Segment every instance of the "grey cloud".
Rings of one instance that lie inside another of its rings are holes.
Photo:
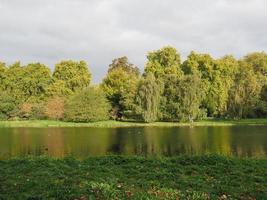
[[[184,58],[192,50],[211,53],[215,57],[232,54],[238,57],[252,51],[267,51],[267,14],[266,10],[267,4],[266,0],[204,0],[200,1],[190,0],[86,0],[48,0],[44,1],[38,0],[0,0],[0,59],[9,63],[20,60],[24,63],[38,61],[53,67],[56,62],[63,59],[82,59],[87,61],[94,76],[94,82],[100,82],[107,70],[108,65],[113,58],[124,55],[128,56],[131,62],[142,68],[146,61],[146,53],[166,45],[175,46]]]

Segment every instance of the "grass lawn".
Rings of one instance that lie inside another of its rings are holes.
[[[263,200],[267,198],[267,159],[245,158],[230,158],[219,156],[182,156],[170,158],[152,158],[117,156],[105,156],[103,157],[91,157],[80,161],[72,158],[56,159],[45,157],[33,157],[4,160],[0,161],[0,199],[77,199],[81,200],[98,199],[184,199],[188,200],[205,199],[242,199],[247,200],[251,199]]]
[[[196,122],[191,123],[169,122],[141,123],[143,122],[133,122],[111,121],[113,120],[107,121],[98,122],[84,123],[78,123],[58,121],[46,120],[38,120],[16,121],[0,121],[0,127],[104,127],[133,127],[140,126],[138,127],[145,126],[163,127],[188,126],[220,126],[243,125],[267,125],[267,118],[265,119],[253,119],[231,120],[222,120],[218,119],[210,120],[204,120]]]

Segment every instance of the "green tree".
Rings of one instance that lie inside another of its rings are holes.
[[[261,90],[261,94],[260,97],[261,95],[261,100],[267,102],[267,85],[264,85]]]
[[[215,64],[213,70],[212,77],[210,81],[210,87],[207,94],[206,101],[206,105],[208,105],[209,112],[212,116],[219,117],[223,116],[226,114],[227,110],[227,105],[229,97],[229,92],[234,83],[234,78],[238,70],[238,61],[232,56],[226,56],[224,57],[219,59],[215,61]]]
[[[173,121],[178,120],[179,103],[177,97],[177,89],[179,80],[183,77],[183,72],[181,66],[180,55],[175,48],[168,46],[155,51],[148,53],[147,57],[148,61],[145,68],[145,74],[150,73],[154,74],[154,75],[159,81],[163,83],[164,88],[162,91],[160,102],[161,119],[170,121],[169,120]]]
[[[153,73],[147,73],[141,80],[138,87],[138,92],[136,97],[137,107],[137,113],[141,113],[142,119],[146,122],[152,122],[157,121],[160,117],[160,108],[161,96],[163,88],[163,83],[156,79]]]
[[[253,112],[253,111],[256,107],[258,101],[259,101],[261,89],[261,85],[259,84],[257,75],[254,73],[253,68],[246,63],[247,62],[240,61],[240,65],[239,72],[238,72],[234,81],[235,83],[231,89],[230,92],[228,107],[229,107],[228,111],[230,116],[234,118],[239,118],[237,119],[249,117]]]
[[[200,54],[193,52],[191,52],[187,59],[182,65],[183,72],[187,75],[195,75],[200,77],[201,79],[201,83],[203,86],[202,90],[203,90],[205,98],[203,98],[203,102],[202,103],[203,107],[207,108],[208,113],[209,115],[213,115],[214,111],[216,110],[216,106],[214,104],[213,98],[211,98],[212,94],[211,95],[212,89],[212,81],[214,73],[214,69],[215,61],[209,54]]]
[[[164,79],[164,88],[163,92],[161,96],[160,111],[161,109],[161,119],[165,121],[178,121],[180,117],[180,102],[179,95],[180,85],[182,78],[183,77],[179,77],[175,74],[168,74],[170,75],[166,75]]]
[[[258,104],[258,109],[257,112],[258,110],[257,114],[258,112],[258,117],[267,117],[267,85],[264,85],[261,90],[260,98],[260,102]]]
[[[1,62],[0,63],[0,91],[3,90],[5,90],[5,86],[6,72],[7,69],[5,63]]]
[[[65,81],[61,80],[52,80],[49,86],[47,87],[46,92],[46,96],[49,97],[57,96],[62,97],[66,97],[74,93],[73,92],[73,91],[66,86]]]
[[[33,102],[37,102],[43,99],[46,91],[51,81],[51,73],[50,69],[46,66],[42,64],[38,63],[31,63],[26,66],[24,70],[24,77],[22,78],[23,82],[23,92],[28,101]]]
[[[64,81],[65,85],[63,88],[65,87],[72,91],[73,92],[80,90],[89,86],[91,79],[91,74],[89,71],[87,63],[84,61],[77,62],[70,60],[66,60],[68,61],[62,61],[59,63],[55,65],[55,69],[53,74],[53,78],[55,82],[58,80]]]
[[[162,77],[163,76],[167,74],[176,74],[180,77],[183,73],[180,67],[181,63],[180,59],[180,55],[175,48],[168,46],[167,47],[163,47],[163,48],[156,51],[150,52],[148,53],[147,57],[148,61],[145,68],[145,73],[153,73],[156,78]]]
[[[9,94],[5,92],[1,92],[0,95],[0,119],[2,120],[6,120],[10,118],[14,117],[14,115],[17,111],[17,104],[15,98],[10,95]]]
[[[21,66],[20,62],[17,62],[8,67],[8,68],[6,71],[6,72],[5,91],[14,97],[16,100],[21,102],[26,101],[27,98],[26,97],[23,90],[24,88],[24,78],[26,77],[25,74],[25,70],[23,66]]]
[[[185,74],[199,74],[201,78],[201,79],[205,80],[209,80],[208,81],[212,79],[212,77],[214,66],[215,63],[213,58],[208,54],[198,54],[194,52],[191,52],[186,61],[183,62],[182,68]]]
[[[136,93],[137,85],[140,78],[140,73],[138,68],[132,64],[128,62],[128,57],[122,57],[113,60],[109,67],[108,73],[103,82],[101,86],[105,92],[106,95],[112,106],[112,116],[117,119],[122,116],[126,116],[133,113],[134,105],[134,100]]]
[[[217,60],[213,59],[210,55],[206,54],[198,54],[194,52],[191,52],[187,59],[183,64],[182,67],[185,74],[193,74],[197,75],[201,78],[202,88],[205,94],[202,103],[202,107],[206,108],[209,116],[215,117],[219,117],[225,115],[227,111],[227,104],[229,97],[229,91],[232,86],[234,82],[233,81],[238,69],[238,61],[232,56],[226,56]]]
[[[100,88],[96,87],[91,87],[80,91],[69,99],[66,104],[65,109],[65,120],[69,121],[78,122],[91,122],[96,121],[107,120],[109,117],[108,112],[110,108],[110,106],[106,98],[104,93]]]
[[[229,112],[232,117],[238,118],[251,117],[264,116],[266,112],[266,104],[262,97],[264,96],[264,88],[267,83],[267,54],[263,52],[256,52],[247,55],[239,61],[240,65],[238,74],[231,92],[231,97],[230,102],[231,108]]]
[[[205,94],[203,89],[203,84],[198,74],[193,74],[192,75],[188,75],[184,76],[183,80],[180,81],[178,92],[178,97],[180,104],[180,119],[183,121],[188,121],[192,122],[195,119],[202,118],[206,114],[201,108],[201,102],[203,101],[203,97],[205,97]]]
[[[243,61],[247,63],[248,65],[252,67],[254,72],[258,75],[262,77],[260,78],[266,79],[267,77],[267,54],[264,52],[256,52],[246,55],[243,59]]]
[[[43,99],[47,88],[49,85],[51,81],[51,74],[50,69],[46,66],[42,64],[38,63],[33,63],[29,64],[25,67],[21,66],[19,62],[17,62],[12,65],[6,70],[6,91],[10,94],[19,102],[24,102],[28,101],[33,102],[37,102]]]

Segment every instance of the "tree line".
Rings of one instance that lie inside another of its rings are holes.
[[[238,60],[229,55],[216,59],[207,54],[191,52],[185,61],[181,61],[180,55],[175,48],[169,46],[147,53],[147,60],[143,74],[139,68],[129,62],[126,56],[114,59],[109,66],[107,74],[100,84],[91,86],[91,74],[85,61],[75,61],[67,60],[57,63],[53,72],[46,66],[40,63],[31,63],[23,67],[19,61],[9,66],[0,61],[0,119],[4,120],[27,119],[51,119],[81,122],[97,121],[110,119],[123,120],[136,120],[148,122],[159,121],[191,121],[208,117],[219,118],[233,118],[237,119],[248,118],[267,117],[267,54],[263,52],[251,53]]]

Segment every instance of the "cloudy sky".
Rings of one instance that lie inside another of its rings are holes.
[[[63,59],[73,59],[78,60],[82,59],[87,61],[93,74],[94,83],[100,82],[104,76],[112,59],[117,57],[126,55],[132,63],[143,69],[146,59],[146,52],[168,45],[176,47],[184,59],[192,50],[204,53],[210,53],[215,57],[231,54],[238,57],[253,51],[267,51],[267,0],[261,0],[56,0],[0,0],[0,60],[10,63],[20,60],[24,64],[39,61],[48,65],[53,69],[55,63]]]

